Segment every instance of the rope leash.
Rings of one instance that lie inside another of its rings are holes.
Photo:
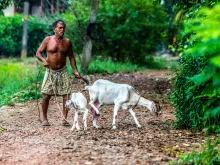
[[[37,92],[38,80],[41,69],[42,71],[43,66],[42,64],[38,72],[36,80],[36,96],[37,100],[36,98],[37,102],[38,114],[39,119],[38,117],[38,121],[41,123],[42,122],[40,118],[40,110],[38,102],[38,97]]]

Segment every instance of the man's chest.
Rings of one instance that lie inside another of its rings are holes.
[[[66,53],[68,50],[68,44],[63,41],[55,42],[56,41],[53,42],[49,42],[47,46],[47,51],[50,52],[57,53],[55,52]]]

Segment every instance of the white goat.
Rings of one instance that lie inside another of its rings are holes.
[[[112,122],[113,128],[111,129],[116,129],[116,118],[119,108],[126,109],[128,109],[130,113],[134,119],[135,122],[138,127],[142,127],[141,126],[138,121],[133,110],[132,111],[132,107],[138,105],[143,106],[149,109],[151,113],[156,114],[157,116],[161,114],[161,110],[159,104],[155,104],[155,102],[151,101],[140,96],[137,92],[132,86],[125,84],[119,84],[111,82],[111,81],[101,79],[96,81],[95,81],[93,85],[91,86],[86,86],[85,89],[89,91],[90,101],[89,103],[94,110],[99,114],[99,108],[103,105],[115,104],[114,105],[113,124]],[[96,122],[96,117],[94,117],[93,120],[93,126],[97,128],[99,127]]]
[[[72,93],[71,96],[70,100],[67,100],[66,105],[69,109],[74,109],[75,111],[74,119],[73,121],[73,125],[71,129],[71,131],[76,128],[78,130],[80,130],[80,128],[78,120],[78,108],[83,113],[84,129],[85,130],[87,130],[87,124],[88,110],[86,106],[87,106],[87,101],[85,97],[82,93],[78,92],[79,93]]]

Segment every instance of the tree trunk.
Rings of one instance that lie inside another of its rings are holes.
[[[88,70],[89,64],[91,60],[92,50],[92,41],[90,37],[88,36],[86,36],[85,39],[85,41],[83,49],[83,54],[81,64],[81,70],[84,72],[88,72]],[[99,0],[92,0],[90,15],[90,23],[95,23],[96,21],[96,20],[98,9]]]
[[[29,2],[24,2],[24,10],[23,25],[23,30],[22,41],[22,45],[21,58],[27,58],[27,43],[28,27],[28,18],[29,6]]]

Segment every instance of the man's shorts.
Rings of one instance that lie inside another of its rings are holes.
[[[47,69],[46,70],[44,77],[43,83],[42,84],[41,93],[49,95],[57,95],[61,96],[63,95],[67,95],[71,94],[71,84],[70,77],[69,77],[67,72],[67,68],[66,66],[61,69],[57,70]]]

